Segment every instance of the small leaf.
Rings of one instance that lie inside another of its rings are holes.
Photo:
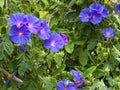
[[[91,74],[96,70],[96,66],[93,66],[89,68],[83,73],[84,78],[85,77],[87,77]]]
[[[49,5],[48,0],[41,0],[46,6]]]
[[[76,0],[71,0],[69,4],[69,7],[71,7],[75,4]]]
[[[53,72],[52,71],[52,75],[58,75],[59,74],[65,69],[66,65],[62,65],[58,68]]]
[[[4,0],[0,0],[0,7],[3,8],[4,4]]]
[[[87,65],[88,59],[88,51],[86,50],[80,50],[79,56],[79,60],[80,64],[84,65],[83,66]]]
[[[65,49],[68,53],[72,53],[74,49],[74,44],[72,43],[68,43],[65,47]]]
[[[50,23],[50,28],[54,27],[53,26],[58,24],[58,22],[59,18],[54,16],[55,17],[51,18]]]
[[[92,39],[91,41],[90,39],[88,46],[87,44],[87,49],[90,50],[94,49],[97,43],[98,42],[94,39]]]

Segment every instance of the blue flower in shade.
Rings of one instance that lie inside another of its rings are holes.
[[[17,13],[15,14],[11,14],[9,18],[8,19],[8,25],[12,26],[16,25],[18,28],[22,26],[26,23],[25,20],[25,15],[22,13]]]
[[[40,28],[38,32],[39,39],[40,38],[43,40],[49,39],[50,37],[51,32],[46,21],[44,20],[40,22]]]
[[[90,9],[88,8],[84,8],[86,9],[83,9],[80,13],[79,17],[82,22],[88,22],[90,20],[91,16]]]
[[[52,52],[56,52],[60,50],[64,45],[64,43],[63,39],[59,34],[55,33],[51,33],[51,35],[49,39],[48,40],[44,40],[44,46],[46,49],[50,49]]]
[[[0,44],[1,43],[4,41],[0,40]]]
[[[75,86],[78,87],[84,83],[83,80],[83,79],[79,72],[75,70],[71,70],[70,73],[73,77],[74,83],[75,81]]]
[[[120,4],[115,4],[116,13],[119,14],[120,14]]]
[[[90,20],[90,21],[92,24],[96,24],[100,23],[102,19],[102,15],[96,12],[97,11],[93,11],[91,12],[92,16]]]
[[[68,40],[65,34],[60,33],[60,37],[61,36],[63,40],[65,45],[69,44],[68,43]]]
[[[37,34],[40,29],[40,20],[36,17],[32,15],[28,14],[29,15],[26,15],[27,24],[28,28],[29,29],[31,33]]]
[[[23,26],[19,28],[16,26],[12,26],[9,32],[9,34],[10,40],[16,44],[23,44],[27,43],[30,38],[31,33],[30,32],[26,26]]]
[[[73,82],[72,82],[68,80],[64,79],[62,80],[57,83],[56,90],[79,90],[77,89],[76,88]]]
[[[24,44],[23,46],[22,44],[20,47],[19,45],[19,50],[20,52],[24,52],[25,48]]]
[[[109,27],[110,28],[106,28],[102,30],[102,33],[105,38],[112,38],[114,36],[114,32],[113,28]]]

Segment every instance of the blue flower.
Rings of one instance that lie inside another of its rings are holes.
[[[105,9],[104,5],[97,3],[93,3],[88,7],[90,8],[86,8],[81,11],[79,17],[82,22],[91,22],[93,24],[99,24],[102,20],[103,16],[104,18],[108,17],[108,12],[106,8]]]
[[[91,14],[92,12],[92,16],[90,20],[90,21],[92,24],[96,24],[100,23],[102,19],[102,15],[96,12],[97,11],[92,11]]]
[[[9,18],[8,19],[8,25],[12,26],[16,25],[18,28],[22,26],[26,23],[25,20],[25,15],[22,13],[17,13],[15,14],[11,14]]]
[[[40,38],[43,40],[49,39],[50,37],[51,32],[46,21],[44,20],[40,22],[40,28],[38,32],[39,39]]]
[[[120,14],[120,4],[115,4],[116,13],[119,14]]]
[[[16,44],[23,44],[27,43],[30,38],[31,33],[30,32],[26,26],[23,26],[19,28],[16,26],[12,26],[9,32],[9,34],[10,40]]]
[[[79,90],[77,89],[76,88],[73,82],[72,82],[68,80],[64,79],[62,80],[57,83],[56,90]]]
[[[75,81],[75,86],[78,87],[84,83],[83,80],[83,79],[79,72],[75,70],[71,70],[70,73],[73,77],[74,83]]]
[[[86,9],[83,9],[80,13],[79,17],[82,22],[88,22],[90,20],[91,16],[90,9],[88,8],[84,8]]]
[[[110,28],[106,28],[102,30],[102,33],[105,38],[112,38],[114,36],[114,32],[113,28],[109,27]]]
[[[96,3],[93,3],[89,6],[90,10],[95,11],[100,14],[102,14],[104,9],[104,6],[101,4],[94,2]]]
[[[27,24],[28,28],[29,29],[31,33],[37,34],[40,29],[40,20],[36,17],[32,15],[28,14],[29,15],[26,15]]]
[[[44,47],[47,49],[49,49],[53,52],[57,52],[64,46],[64,42],[63,39],[59,34],[55,33],[51,33],[51,35],[49,39],[48,40],[44,40]]]

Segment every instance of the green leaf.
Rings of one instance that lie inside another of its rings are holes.
[[[55,32],[67,33],[70,33],[70,31],[66,28],[57,28],[56,27]]]
[[[45,90],[53,90],[53,84],[51,82],[50,77],[43,77],[43,79],[45,86]]]
[[[69,7],[71,7],[75,4],[76,0],[71,0],[69,4]]]
[[[14,48],[13,44],[9,41],[6,41],[4,45],[4,49],[7,54],[10,55],[11,55],[14,49]]]
[[[46,6],[50,4],[49,3],[48,0],[41,0]]]
[[[62,65],[58,68],[53,72],[52,71],[52,75],[58,75],[59,74],[65,69],[66,65]]]
[[[0,60],[4,58],[2,57],[6,57],[6,55],[11,55],[14,49],[14,47],[12,43],[8,40],[7,39],[4,43],[4,40],[1,44],[0,42]]]
[[[84,77],[87,77],[91,74],[96,70],[96,66],[92,66],[86,70],[85,71],[83,74]]]
[[[0,0],[0,7],[3,8],[4,4],[4,0]]]
[[[85,38],[80,38],[76,37],[78,38],[73,39],[73,44],[80,45],[84,45],[87,39]]]
[[[68,43],[65,47],[65,49],[68,53],[72,53],[74,49],[74,44],[72,43]]]
[[[3,43],[1,43],[0,46],[0,60],[2,60],[4,56],[4,52]]]
[[[31,55],[27,53],[21,53],[21,55],[20,53],[16,59],[18,60],[18,72],[20,76],[23,75],[24,75],[24,74],[27,70],[31,70],[32,69],[30,61],[31,57]]]
[[[76,19],[78,16],[78,12],[77,14],[76,10],[70,10],[72,11],[68,11],[64,16],[65,19],[68,19],[72,21]]]
[[[94,39],[91,39],[89,42],[88,46],[87,44],[87,49],[90,50],[94,49],[97,43],[98,42]]]
[[[54,16],[54,17],[51,18],[50,23],[50,28],[51,28],[56,25],[58,24],[58,22],[59,18]]]
[[[84,65],[83,66],[87,65],[88,59],[88,51],[87,50],[83,50],[81,49],[79,53],[79,60],[80,64]]]

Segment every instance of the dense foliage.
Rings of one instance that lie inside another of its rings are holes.
[[[120,90],[120,26],[119,28],[120,22],[120,0],[0,0],[0,78],[0,90],[57,90],[62,90],[63,88],[67,88],[67,90],[79,90],[79,89],[86,90]],[[23,26],[23,22],[18,24],[12,22],[11,18],[18,13],[17,19],[23,21],[24,14],[26,19]],[[39,25],[35,23],[40,20],[43,26],[40,27],[42,29],[36,29],[32,32],[33,28],[31,29],[30,23],[34,23],[34,26]],[[43,36],[37,30],[43,30],[44,24],[47,35]],[[59,84],[62,89],[58,89]],[[20,38],[21,35],[24,35],[24,37]],[[21,32],[17,34],[19,29]],[[78,89],[75,89],[75,85],[78,88]],[[36,36],[36,30],[38,34]],[[51,47],[55,45],[55,48]],[[54,41],[52,44],[52,39]],[[66,86],[61,86],[61,84]],[[24,25],[28,25],[27,27]],[[52,32],[52,34],[49,33]],[[64,41],[61,40],[64,39]]]

